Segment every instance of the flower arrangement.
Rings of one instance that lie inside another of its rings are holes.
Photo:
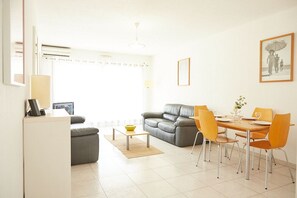
[[[240,97],[235,101],[234,110],[237,109],[238,110],[242,108],[243,106],[247,104],[247,102],[245,102],[245,100],[246,98],[242,96],[238,96]]]
[[[235,121],[241,120],[240,119],[240,113],[241,113],[240,111],[243,106],[247,104],[247,102],[245,102],[245,97],[241,96],[239,96],[239,97],[235,102],[233,112],[230,113],[232,114]]]

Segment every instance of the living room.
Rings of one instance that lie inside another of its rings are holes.
[[[155,47],[156,51],[147,51],[146,54],[135,51],[131,55],[146,56],[151,57],[150,70],[142,81],[145,98],[142,111],[139,115],[145,111],[162,111],[165,104],[176,103],[190,105],[198,105],[205,104],[218,113],[229,114],[233,109],[234,101],[241,95],[245,96],[248,104],[242,109],[242,114],[246,116],[251,115],[254,107],[268,107],[273,109],[275,113],[291,113],[291,123],[297,123],[297,110],[295,102],[297,98],[296,90],[297,86],[295,78],[288,82],[259,83],[260,41],[262,40],[296,32],[297,2],[292,0],[276,1],[260,1],[225,2],[217,1],[206,5],[204,10],[199,10],[204,14],[216,16],[212,18],[195,18],[198,25],[202,27],[208,23],[217,24],[210,29],[195,31],[191,28],[192,24],[180,17],[175,23],[181,29],[169,29],[173,26],[161,23],[156,29],[167,29],[172,31],[164,35],[164,31],[160,33],[160,46]],[[30,96],[30,76],[34,74],[33,27],[37,27],[40,40],[44,36],[38,24],[38,3],[33,0],[25,0],[25,86],[19,87],[3,84],[3,49],[0,50],[1,76],[0,90],[1,95],[0,112],[0,157],[1,161],[0,166],[0,197],[22,197],[24,192],[23,185],[23,120],[25,112],[24,103]],[[177,86],[177,67],[178,61],[190,57],[190,86]],[[296,164],[296,127],[291,127],[286,148],[290,164]],[[185,155],[190,153],[191,148],[184,149],[165,144],[157,140],[153,140],[152,144],[156,144],[163,152],[172,149],[173,152]],[[147,29],[153,28],[144,20],[137,19],[140,23],[138,31],[140,41],[150,41],[149,34],[159,34],[157,33],[146,33]],[[190,17],[198,6],[206,2],[189,1],[187,8],[194,8],[188,12],[181,9],[182,13],[177,12],[178,15]],[[126,40],[127,45],[134,40],[135,32],[134,24],[136,20],[131,16],[129,31],[130,38]],[[160,7],[166,10],[176,9],[186,2],[174,3],[166,1]],[[44,44],[50,44],[78,48],[70,43],[62,44],[60,38],[56,40],[40,41]],[[99,157],[99,165],[112,166],[108,161],[100,161],[108,158],[106,153]],[[273,194],[263,192],[249,195],[251,197],[273,197]],[[81,194],[81,197],[113,197],[98,193],[93,195]],[[192,196],[178,192],[165,196],[188,197]],[[3,46],[3,19],[1,13],[1,46]],[[141,7],[145,7],[151,2],[141,1],[136,4]],[[199,154],[195,150],[191,165],[196,168],[194,162]],[[274,152],[274,158],[283,160],[282,153]],[[142,197],[154,197],[143,192],[147,192],[142,187]],[[100,147],[100,152],[105,149],[114,150],[107,145]],[[177,41],[172,43],[166,43],[166,37]],[[276,191],[284,186],[274,186],[275,195],[278,195]],[[98,51],[111,52],[111,48],[107,48]],[[158,19],[151,19],[151,23],[157,23]],[[106,22],[111,25],[116,18]],[[144,42],[146,47],[150,47],[150,42]],[[3,10],[3,1],[0,2],[0,9]],[[133,167],[134,161],[126,161]],[[92,42],[89,38],[85,38],[88,44]],[[59,31],[52,38],[59,37]],[[90,50],[85,45],[80,48]],[[216,152],[212,152],[214,162]],[[84,167],[85,172],[89,172],[89,168]],[[166,165],[162,160],[158,159],[161,164]],[[59,11],[63,10],[63,6],[59,6]],[[50,20],[52,16],[43,16]],[[293,56],[296,61],[296,49]],[[291,69],[295,77],[296,70]],[[115,156],[119,153],[108,153]],[[231,18],[239,18],[232,22]],[[187,34],[179,34],[180,30]],[[118,54],[120,49],[112,53]],[[88,173],[86,177],[94,177]],[[66,1],[60,5],[70,3]],[[146,80],[149,86],[144,85]],[[161,19],[166,16],[161,14]],[[119,181],[124,177],[118,177]],[[81,17],[78,12],[77,17]],[[211,177],[216,177],[212,173]],[[74,167],[75,171],[79,168]],[[236,171],[234,167],[234,175]]]

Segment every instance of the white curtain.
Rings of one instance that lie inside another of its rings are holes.
[[[83,62],[67,61],[53,61],[52,77],[53,79],[53,102],[74,102],[74,115],[82,115],[86,117],[87,121],[98,126],[109,126],[129,124],[140,124],[141,120],[141,115],[143,107],[143,67],[139,66],[127,66],[111,64],[100,64]]]

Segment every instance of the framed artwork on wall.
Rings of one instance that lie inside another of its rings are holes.
[[[260,42],[260,82],[282,82],[293,81],[293,77],[294,55],[294,33],[291,33],[279,36],[262,40]]]
[[[190,58],[186,58],[186,59],[179,60],[178,63],[178,86],[189,86],[190,84]]]

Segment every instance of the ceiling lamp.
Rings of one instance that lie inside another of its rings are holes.
[[[130,45],[131,48],[138,49],[145,48],[145,44],[139,42],[138,39],[138,32],[139,22],[136,22],[135,25],[135,41],[131,44]]]

